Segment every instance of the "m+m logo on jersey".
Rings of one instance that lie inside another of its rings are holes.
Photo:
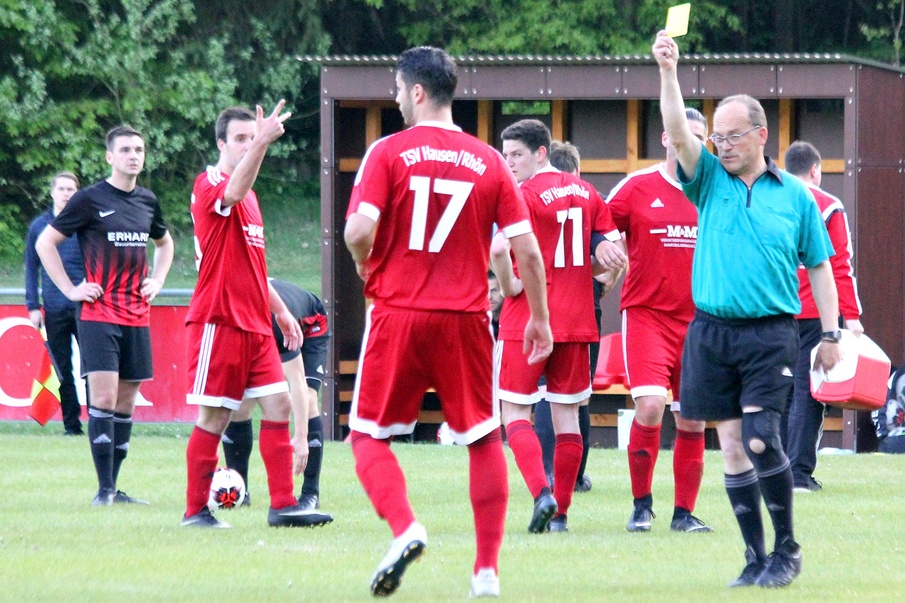
[[[667,225],[666,234],[668,238],[695,239],[697,238],[697,233],[698,227],[696,226],[680,225]]]
[[[262,248],[265,248],[264,237],[264,229],[263,225],[250,224],[242,227],[246,234],[246,241],[250,246]]]

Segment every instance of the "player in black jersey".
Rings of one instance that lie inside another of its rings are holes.
[[[141,134],[129,126],[119,126],[106,133],[106,159],[111,168],[110,177],[75,193],[66,206],[37,239],[36,248],[48,275],[67,298],[80,304],[77,328],[81,347],[82,374],[87,375],[89,395],[88,433],[99,486],[93,505],[103,506],[119,503],[144,503],[116,489],[118,473],[129,448],[134,407],[141,382],[152,379],[150,324],[150,303],[160,292],[173,260],[175,244],[169,235],[156,195],[136,183],[144,163],[145,149]],[[64,269],[57,246],[74,233],[77,237],[84,258],[86,279],[73,284]],[[149,238],[155,245],[153,269],[149,272],[147,245]]]
[[[312,511],[319,509],[320,499],[319,481],[323,455],[324,429],[318,405],[318,394],[322,381],[330,336],[325,308],[318,297],[286,281],[272,279],[271,283],[301,327],[304,341],[299,349],[292,351],[286,348],[280,327],[274,321],[273,331],[285,375],[290,384],[290,395],[307,396],[307,417],[295,417],[296,421],[302,420],[307,421],[308,461],[304,471],[304,481],[298,500],[299,504]],[[232,413],[230,423],[222,437],[224,456],[228,466],[238,471],[248,486],[248,468],[253,442],[253,433],[251,415],[255,400],[246,399],[239,410]]]

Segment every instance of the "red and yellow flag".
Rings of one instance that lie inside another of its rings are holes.
[[[60,407],[60,383],[48,349],[45,343],[44,353],[42,357],[39,373],[32,386],[31,395],[32,402],[29,412],[30,417],[43,426],[47,423]]]

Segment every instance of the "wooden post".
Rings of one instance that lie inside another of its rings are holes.
[[[778,156],[776,162],[779,167],[784,169],[784,156],[786,151],[792,143],[792,121],[793,103],[792,99],[786,98],[779,99],[779,129],[778,144],[779,142]]]
[[[484,142],[493,146],[491,127],[493,112],[493,101],[487,100],[479,100],[477,104],[478,113],[477,120],[477,138]]]
[[[641,101],[637,99],[627,100],[627,105],[626,118],[627,122],[626,135],[626,173],[635,172],[638,168],[639,150],[640,146],[639,135],[641,129],[639,123],[640,115]]]
[[[566,112],[565,101],[562,99],[555,99],[551,101],[551,132],[553,140],[557,140],[565,142],[566,138]]]

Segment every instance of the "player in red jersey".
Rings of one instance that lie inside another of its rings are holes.
[[[264,229],[257,198],[252,188],[269,145],[282,136],[289,113],[281,113],[285,103],[281,100],[266,119],[260,106],[253,112],[241,107],[225,109],[216,120],[216,139],[220,154],[218,163],[199,175],[194,184],[191,203],[199,277],[186,319],[190,390],[187,397],[188,404],[199,404],[199,419],[188,441],[186,511],[181,525],[200,527],[230,527],[210,514],[207,503],[211,479],[217,466],[219,439],[229,423],[231,410],[238,410],[243,398],[257,398],[263,410],[259,445],[268,478],[270,494],[269,526],[310,527],[328,523],[324,514],[299,507],[294,496],[293,471],[299,475],[306,463],[308,454],[306,421],[297,419],[294,437],[290,441],[289,414],[292,408],[295,418],[308,416],[302,397],[291,401],[271,328],[271,311],[282,330],[287,349],[298,349],[302,329],[267,279]]]
[[[527,315],[526,299],[520,293],[521,265],[512,266],[508,246],[500,236],[495,237],[490,259],[506,297],[502,312],[496,358],[503,418],[510,447],[534,501],[533,514],[528,528],[530,532],[567,531],[567,516],[583,453],[578,417],[578,406],[590,397],[589,344],[599,339],[593,304],[592,232],[604,235],[607,240],[597,246],[595,251],[600,263],[613,270],[624,266],[625,254],[612,242],[621,238],[606,206],[592,185],[550,166],[547,153],[552,141],[549,130],[539,120],[521,120],[502,131],[503,154],[521,187],[544,260],[554,348],[546,362],[530,366],[518,352]],[[541,447],[530,421],[532,406],[541,398],[537,382],[543,374],[546,378],[546,399],[550,402],[556,441],[554,456],[554,490],[552,494],[543,466]]]
[[[490,234],[494,223],[508,236],[521,266],[532,313],[524,331],[525,349],[533,362],[546,358],[552,345],[546,301],[543,265],[524,202],[499,152],[452,124],[452,102],[457,83],[456,66],[444,51],[426,46],[405,51],[396,63],[396,100],[408,129],[377,141],[368,149],[357,175],[347,215],[344,238],[364,282],[364,296],[374,300],[368,311],[349,423],[356,472],[378,515],[389,523],[395,538],[371,580],[371,593],[380,597],[396,591],[408,565],[422,555],[428,543],[425,528],[417,522],[407,496],[404,475],[390,447],[391,436],[412,433],[426,389],[437,390],[453,439],[469,450],[470,490],[478,546],[471,585],[472,596],[499,595],[498,558],[503,536],[508,490],[498,413],[493,402],[492,348],[487,279]]]
[[[815,400],[810,391],[810,352],[821,340],[822,332],[819,316],[807,270],[802,264],[798,269],[799,283],[799,295],[803,310],[796,317],[799,328],[799,356],[794,372],[795,380],[793,391],[782,416],[781,436],[791,464],[794,492],[820,491],[823,485],[812,477],[817,461],[817,453],[823,425],[825,405]],[[838,294],[839,310],[845,322],[845,327],[857,335],[862,334],[864,329],[860,321],[861,307],[852,265],[852,244],[846,213],[841,200],[820,189],[822,178],[820,153],[811,143],[797,141],[791,144],[785,153],[785,169],[805,183],[813,195],[826,225],[835,254],[830,261]]]
[[[36,249],[49,276],[68,299],[81,303],[77,325],[81,350],[82,373],[87,375],[90,406],[88,432],[99,488],[93,504],[103,506],[119,503],[147,503],[133,498],[116,489],[117,476],[129,449],[134,408],[141,382],[153,378],[150,332],[150,303],[160,292],[172,262],[174,250],[157,198],[150,190],[137,185],[137,178],[143,166],[146,151],[141,134],[129,126],[120,126],[108,131],[106,138],[106,160],[111,166],[111,174],[107,179],[74,193],[66,206],[37,239]],[[77,236],[84,260],[86,278],[80,283],[72,283],[62,264],[58,246],[72,234]],[[154,266],[149,276],[147,245],[149,237],[155,245]]]
[[[704,437],[705,422],[682,419],[678,397],[682,352],[686,330],[695,313],[691,292],[691,271],[697,231],[697,210],[685,196],[677,179],[675,152],[664,131],[661,140],[666,150],[666,162],[630,174],[611,191],[607,202],[617,225],[624,234],[630,266],[622,289],[623,337],[627,375],[635,405],[635,416],[629,435],[628,460],[635,507],[626,528],[631,532],[648,532],[653,518],[652,480],[660,446],[661,424],[669,389],[674,397],[671,406],[676,425],[673,465],[674,481],[674,508],[671,530],[683,532],[710,532],[710,528],[692,515],[703,475]],[[695,108],[685,110],[693,134],[702,141],[707,140],[707,119]]]

